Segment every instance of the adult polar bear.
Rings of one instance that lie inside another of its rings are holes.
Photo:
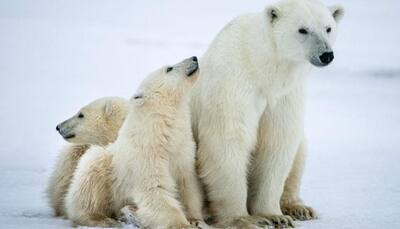
[[[215,217],[218,225],[224,227],[236,225],[241,228],[250,228],[267,224],[273,224],[277,226],[293,226],[291,216],[283,215],[282,210],[296,219],[304,220],[314,218],[312,209],[304,205],[298,195],[305,152],[304,129],[304,81],[312,65],[326,67],[333,59],[332,46],[336,36],[336,24],[343,16],[343,8],[339,6],[327,7],[317,0],[283,0],[267,8],[261,13],[240,16],[232,21],[218,34],[201,60],[201,76],[192,96],[193,129],[198,145],[198,154],[199,174],[206,188],[211,210]]]

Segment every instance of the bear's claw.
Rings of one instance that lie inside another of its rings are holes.
[[[249,229],[272,228],[274,224],[272,221],[264,217],[260,216],[246,216],[236,219],[233,223],[233,227],[227,227],[230,228],[244,229],[243,228]]]
[[[283,214],[291,216],[293,219],[303,221],[315,219],[319,218],[318,217],[316,211],[312,208],[308,206],[300,204],[296,204],[294,205],[289,205],[283,206],[281,207]]]
[[[295,226],[294,222],[291,216],[287,215],[267,215],[263,216],[260,216],[264,218],[269,222],[272,222],[272,225],[270,224],[267,225],[272,227],[273,228],[294,228]]]

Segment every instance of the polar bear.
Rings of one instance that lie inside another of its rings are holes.
[[[115,142],[106,147],[93,147],[81,158],[66,198],[67,216],[77,225],[106,227],[119,225],[115,218],[120,209],[126,205],[136,204],[138,208],[136,214],[144,227],[155,228],[191,228],[190,220],[196,223],[202,220],[202,203],[203,199],[199,183],[195,171],[195,143],[192,135],[189,102],[189,93],[198,76],[198,62],[195,56],[173,66],[166,66],[150,74],[141,85],[138,93],[132,98],[130,110]]]
[[[282,0],[268,7],[262,12],[240,16],[226,25],[213,41],[200,61],[202,71],[197,84],[192,93],[191,106],[193,131],[198,147],[197,157],[200,177],[205,186],[211,209],[218,226],[224,227],[231,226],[242,228],[252,228],[257,226],[274,225],[278,227],[293,226],[292,218],[303,220],[315,218],[315,211],[304,205],[298,194],[306,146],[304,138],[304,83],[311,66],[327,66],[333,59],[332,46],[335,40],[337,29],[337,22],[343,17],[343,8],[339,6],[327,7],[317,0]]]
[[[129,105],[129,100],[118,97],[105,97],[96,100],[81,108],[78,113],[69,119],[56,126],[57,131],[62,135],[64,139],[70,143],[63,148],[60,153],[57,160],[56,165],[49,181],[47,192],[51,206],[54,210],[55,216],[66,216],[64,204],[64,199],[79,160],[84,153],[89,149],[90,145],[94,145],[105,146],[110,143],[115,141],[119,130],[127,114]]]

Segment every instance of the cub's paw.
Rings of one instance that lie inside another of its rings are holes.
[[[187,225],[173,225],[168,227],[168,229],[198,229],[199,227],[189,224]]]
[[[194,228],[203,229],[208,228],[206,223],[204,221],[196,219],[189,219],[189,221],[190,225],[194,227]]]
[[[318,218],[317,214],[312,208],[305,205],[299,204],[294,204],[292,205],[283,205],[281,208],[283,214],[291,216],[293,219],[302,221],[316,219]]]
[[[137,208],[137,206],[135,205],[127,205],[121,209],[120,208],[120,212],[118,216],[118,221],[124,224],[131,224],[139,228],[143,227],[142,226],[136,214]]]
[[[261,217],[264,217],[273,224],[273,228],[294,228],[295,226],[294,222],[291,216],[287,215],[266,215]]]
[[[104,228],[111,227],[121,227],[121,223],[114,219],[110,218],[105,218],[99,225],[98,223],[98,227],[106,227]]]
[[[77,221],[77,220],[72,221],[72,226],[75,227],[81,226],[94,227],[106,228],[115,227],[120,227],[121,225],[121,223],[116,220],[115,219],[97,215],[92,216],[88,217],[88,219],[82,221],[80,220]]]

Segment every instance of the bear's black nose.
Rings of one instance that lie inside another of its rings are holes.
[[[326,65],[330,63],[334,58],[334,56],[333,52],[325,52],[320,56],[319,57],[319,58],[321,62],[322,63]]]
[[[57,131],[60,131],[59,125],[57,125],[56,128]]]
[[[197,63],[198,59],[196,56],[193,56],[192,59],[192,61],[196,61]]]

